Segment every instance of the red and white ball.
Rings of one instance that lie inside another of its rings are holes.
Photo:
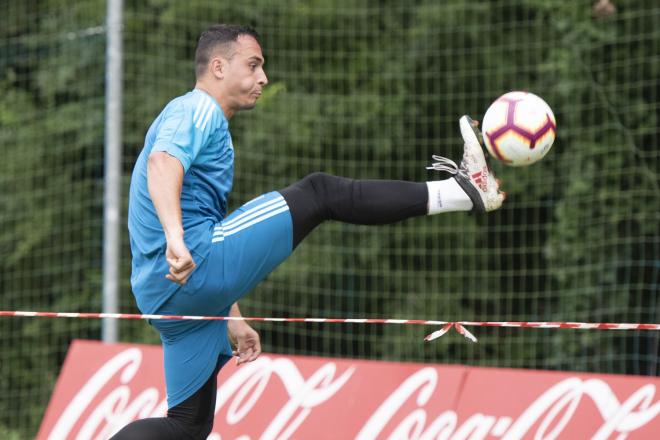
[[[483,118],[482,125],[483,140],[490,154],[495,158],[510,166],[527,166],[540,160],[548,153],[556,137],[556,122],[554,114],[548,104],[538,96],[528,92],[513,91],[503,95],[493,102],[487,110]]]

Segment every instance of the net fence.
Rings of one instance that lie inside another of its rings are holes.
[[[543,97],[556,113],[559,135],[551,153],[539,164],[525,169],[492,165],[509,196],[502,210],[487,216],[449,214],[375,227],[330,223],[320,226],[290,258],[240,304],[244,315],[289,317],[400,318],[451,320],[634,322],[659,322],[660,243],[659,152],[660,79],[660,7],[652,0],[613,1],[615,10],[600,6],[609,2],[521,1],[245,1],[221,6],[212,1],[125,2],[124,15],[123,191],[125,203],[131,170],[150,123],[168,101],[194,87],[192,59],[198,33],[214,22],[249,23],[261,32],[269,83],[256,109],[236,116],[230,123],[236,154],[236,177],[230,202],[233,209],[264,191],[281,188],[316,170],[354,178],[424,180],[448,177],[425,170],[433,153],[459,159],[462,149],[457,120],[464,113],[480,119],[491,101],[508,90],[529,90]],[[0,2],[0,149],[0,310],[100,311],[101,307],[105,28],[105,2],[95,0]],[[390,360],[658,375],[658,332],[607,332],[576,330],[478,328],[478,345],[451,334],[428,345],[422,340],[428,329],[402,326],[258,323],[265,351],[287,354],[304,354]],[[92,321],[0,318],[0,438],[30,438],[36,432],[70,339],[100,337],[100,322]],[[137,312],[129,287],[130,259],[126,230],[122,231],[121,312]],[[121,341],[158,343],[158,334],[144,322],[120,322]]]

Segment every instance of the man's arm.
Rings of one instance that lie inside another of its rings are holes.
[[[149,155],[147,170],[148,189],[159,219],[165,233],[167,243],[166,258],[170,268],[166,278],[179,284],[185,284],[195,267],[192,257],[183,240],[184,234],[180,202],[184,171],[179,160],[165,152],[154,152]]]
[[[240,320],[230,320],[228,323],[228,329],[230,340],[236,347],[232,354],[238,357],[236,361],[237,365],[255,360],[261,353],[261,349],[260,338],[257,332],[248,325],[246,321]],[[230,310],[230,317],[242,317],[237,303],[234,303]]]

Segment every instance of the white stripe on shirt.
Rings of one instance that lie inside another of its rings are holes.
[[[209,108],[212,108],[212,103],[209,98],[204,97],[206,98],[204,104],[201,108],[200,112],[197,118],[193,118],[193,123],[195,123],[195,127],[199,128],[202,119],[205,115]]]
[[[201,112],[203,107],[208,103],[208,99],[209,98],[204,95],[198,102],[195,111],[193,115],[193,123],[198,118]]]

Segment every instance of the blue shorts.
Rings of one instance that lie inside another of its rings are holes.
[[[186,284],[159,308],[157,314],[228,316],[230,306],[251,290],[292,253],[292,221],[287,203],[279,192],[270,192],[247,203],[235,211],[210,231],[208,239],[212,244],[208,257],[199,263]],[[224,364],[231,356],[231,347],[227,336],[227,321],[186,321],[152,320],[152,324],[159,330],[163,346],[168,406],[173,407],[187,399],[205,383],[219,362]]]

